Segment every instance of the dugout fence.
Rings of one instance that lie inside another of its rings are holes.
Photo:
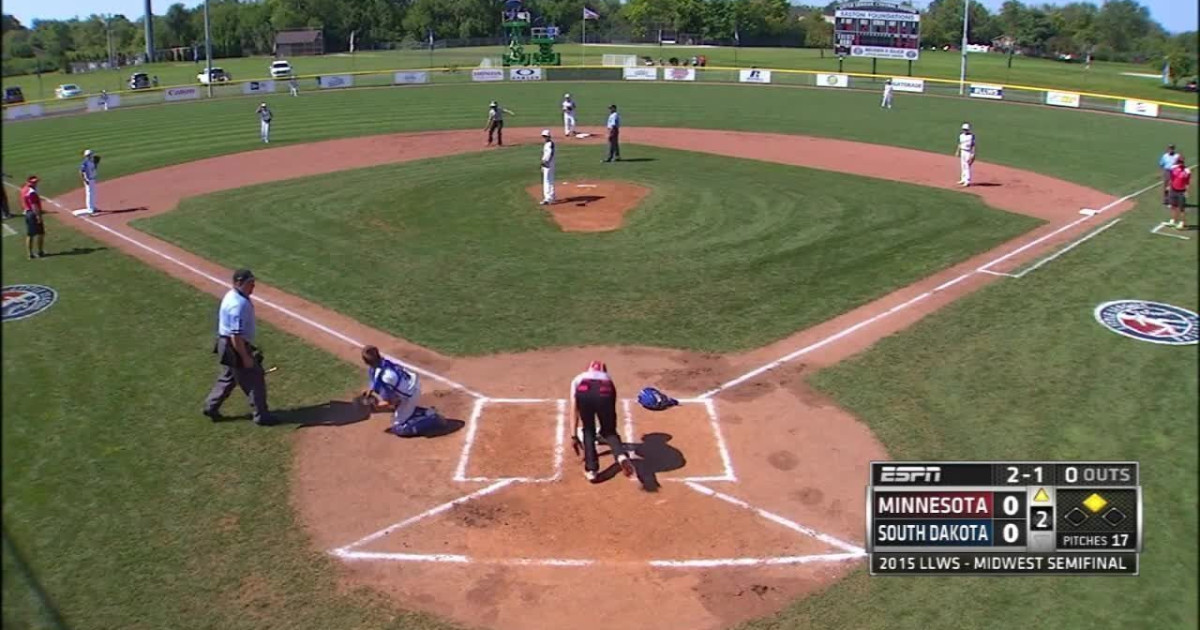
[[[1086,110],[1194,123],[1200,122],[1198,106],[1057,88],[976,82],[924,77],[782,69],[641,65],[633,55],[603,55],[604,65],[509,68],[475,59],[469,64],[430,68],[356,72],[320,76],[312,75],[297,77],[302,93],[346,89],[505,82],[588,81],[745,84],[749,89],[776,86],[820,89],[882,92],[885,80],[892,79],[896,97],[927,95],[961,98],[965,100],[1018,103],[1053,108]],[[208,86],[186,85],[110,93],[110,108],[174,103],[209,99]],[[68,99],[51,99],[3,106],[5,122],[48,116],[102,111],[97,95]],[[252,97],[289,91],[288,80],[258,79],[214,84],[210,98]]]

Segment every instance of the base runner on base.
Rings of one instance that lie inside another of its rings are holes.
[[[598,479],[599,465],[596,447],[597,435],[597,419],[599,424],[599,436],[607,443],[623,472],[629,478],[635,473],[632,462],[626,453],[616,429],[617,421],[617,391],[604,363],[600,361],[591,361],[587,370],[577,375],[571,383],[570,404],[573,410],[572,435],[581,442],[584,454],[585,478],[594,484]]]

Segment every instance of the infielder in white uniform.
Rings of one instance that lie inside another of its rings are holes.
[[[893,88],[892,80],[888,79],[884,85],[881,107],[890,109],[892,108]]]
[[[570,94],[565,94],[562,106],[564,125],[564,135],[572,137],[575,133],[576,122],[575,111],[576,107],[574,102],[571,98]]]
[[[543,182],[543,199],[540,205],[548,205],[554,202],[555,198],[555,192],[554,188],[556,148],[549,130],[543,130],[541,135],[544,140],[543,149],[541,159],[541,166]]]
[[[93,158],[93,151],[87,148],[84,152],[84,159],[80,167],[81,178],[85,188],[86,204],[86,214],[90,215],[96,213],[96,181],[98,177],[98,166]]]
[[[956,152],[960,159],[960,166],[961,172],[960,179],[958,183],[962,186],[969,186],[971,181],[971,172],[976,152],[976,140],[975,136],[972,132],[969,123],[962,124],[962,130],[958,137],[958,141]]]
[[[265,102],[260,104],[260,105],[256,111],[260,118],[260,134],[261,140],[265,143],[269,143],[270,126],[272,119],[272,114]]]

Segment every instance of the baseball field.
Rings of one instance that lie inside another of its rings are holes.
[[[1092,314],[1099,303],[1122,299],[1156,301],[1198,311],[1195,193],[1190,194],[1189,230],[1164,229],[1156,160],[1169,142],[1190,158],[1199,150],[1194,125],[972,100],[898,95],[895,110],[880,111],[877,94],[754,86],[558,83],[351,90],[265,98],[275,113],[270,145],[260,143],[253,102],[235,98],[4,124],[4,170],[16,184],[36,172],[49,210],[46,259],[26,260],[22,219],[5,221],[3,365],[4,621],[15,628],[666,628],[673,629],[1078,627],[1187,628],[1197,625],[1198,367],[1194,345],[1141,342],[1106,329]],[[1140,577],[870,578],[864,560],[863,496],[870,460],[1140,460],[1145,494],[1145,549]],[[624,399],[653,384],[683,403],[659,413],[622,401],[620,434],[638,453],[638,477],[588,485],[564,440],[566,384],[593,359],[605,359]],[[252,267],[271,403],[284,423],[267,429],[247,421],[248,404],[236,392],[215,424],[199,412],[218,367],[211,352],[217,302],[236,267]],[[422,372],[427,403],[450,419],[447,435],[406,440],[384,433],[390,419],[353,402],[364,378],[358,348],[369,342]],[[560,205],[541,208],[533,197],[542,127],[556,135]],[[79,160],[84,147],[103,155],[98,216],[80,219]],[[974,186],[958,188],[954,141],[964,119],[980,138]],[[621,106],[624,162],[604,164],[603,115],[609,102]],[[511,110],[503,148],[484,147],[485,106],[493,98]],[[565,90],[575,97],[585,138],[562,138],[558,104]],[[54,289],[35,308],[29,284]]]
[[[1066,63],[1047,59],[1015,57],[1010,64],[1006,55],[995,53],[970,54],[967,80],[1117,95],[1195,105],[1196,94],[1164,86],[1156,74],[1161,68],[1126,63],[1097,61],[1089,68],[1079,63]],[[874,66],[867,58],[848,58],[840,65],[832,54],[817,49],[592,45],[567,44],[556,46],[565,66],[600,66],[605,55],[633,55],[665,60],[703,55],[711,67],[773,68],[833,72],[871,73],[873,68],[882,75],[904,76],[910,69],[905,61],[877,60]],[[485,58],[499,64],[502,46],[417,50],[367,51],[290,59],[297,74],[306,77],[352,72],[381,72],[410,68],[477,67]],[[27,99],[52,99],[57,85],[73,82],[92,95],[103,89],[113,92],[127,89],[130,72],[137,70],[159,77],[161,86],[195,85],[204,63],[173,62],[79,74],[45,73],[40,78],[32,75],[3,77],[3,86],[20,85]],[[922,51],[920,59],[912,65],[912,75],[953,80],[959,79],[961,57],[956,51]],[[237,80],[266,79],[272,58],[266,57],[215,59],[213,65],[225,69]]]

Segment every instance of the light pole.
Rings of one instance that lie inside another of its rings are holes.
[[[963,26],[961,48],[960,81],[960,96],[964,94],[965,88],[965,78],[967,69],[968,23],[969,8],[970,0],[965,0],[964,6]]]
[[[212,68],[212,54],[211,39],[209,17],[209,1],[205,0],[204,5],[204,21],[205,37],[206,59],[206,68],[205,73],[208,97],[212,99],[212,85],[213,81],[211,72]]]

